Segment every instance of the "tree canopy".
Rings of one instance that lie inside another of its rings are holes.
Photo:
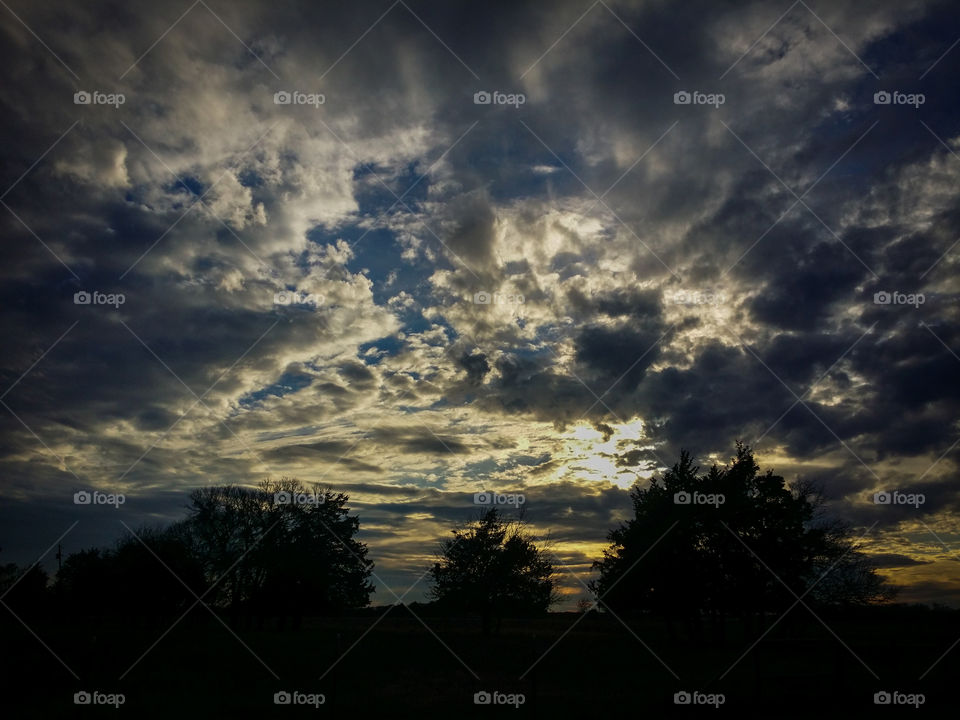
[[[288,617],[297,625],[304,613],[323,614],[368,605],[374,588],[369,581],[373,566],[364,544],[356,540],[360,519],[349,514],[346,494],[306,487],[296,479],[266,480],[254,488],[231,485],[198,489],[191,494],[186,519],[163,528],[140,528],[120,539],[114,548],[84,550],[68,556],[57,576],[55,593],[84,615],[110,612],[164,615],[188,609],[200,595],[209,606],[230,610],[235,621],[254,616],[262,624],[265,618],[276,616],[282,624]]]
[[[491,621],[506,614],[517,616],[545,612],[556,599],[555,570],[544,547],[537,545],[520,520],[512,521],[504,519],[494,507],[474,522],[452,530],[452,537],[442,540],[437,562],[430,569],[432,584],[429,595],[439,606],[455,611],[482,616],[485,631],[489,630]]]
[[[809,589],[806,601],[827,604],[860,604],[889,599],[894,593],[877,574],[846,526],[823,517],[820,497],[813,485],[802,483],[788,484],[771,470],[761,474],[751,449],[738,443],[736,456],[725,466],[714,465],[703,474],[687,452],[682,452],[678,463],[646,487],[636,484],[632,489],[633,517],[608,533],[609,547],[595,564],[601,576],[591,585],[601,604],[618,612],[657,611],[668,617],[754,613],[782,610]]]

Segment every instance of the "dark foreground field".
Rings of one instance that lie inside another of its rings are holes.
[[[401,606],[383,617],[372,611],[363,617],[307,619],[300,630],[239,630],[239,639],[203,610],[178,624],[127,672],[172,623],[65,621],[58,626],[42,621],[30,624],[42,641],[81,677],[77,681],[27,629],[8,614],[2,621],[3,718],[46,718],[97,716],[155,718],[286,717],[294,716],[341,717],[378,710],[388,717],[598,717],[614,713],[640,717],[736,716],[741,717],[838,717],[895,716],[955,717],[960,703],[960,646],[947,654],[923,680],[919,678],[960,636],[959,614],[887,607],[846,617],[819,613],[840,640],[804,609],[796,607],[790,617],[805,624],[782,623],[721,679],[750,645],[739,624],[728,623],[726,643],[669,640],[664,623],[650,617],[630,622],[630,630],[610,616],[556,613],[542,619],[504,622],[498,635],[482,637],[477,621],[421,616],[429,629]],[[281,691],[324,694],[325,703],[317,708],[274,704],[274,694]],[[123,693],[123,706],[75,706],[74,692]],[[874,704],[875,692],[923,693],[922,707]],[[674,704],[675,692],[723,693],[723,706]],[[524,695],[523,705],[476,705],[473,696],[482,691]]]

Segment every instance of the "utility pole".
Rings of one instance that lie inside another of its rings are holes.
[[[58,574],[62,567],[62,544],[58,543],[56,558],[58,562]]]

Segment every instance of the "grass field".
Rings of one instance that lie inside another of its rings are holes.
[[[143,624],[133,620],[112,622],[30,623],[45,644],[81,677],[78,681],[25,628],[9,616],[2,622],[4,703],[11,711],[3,717],[50,718],[108,715],[153,718],[183,718],[329,716],[376,713],[388,717],[594,717],[601,713],[646,717],[723,716],[752,717],[863,717],[872,714],[953,717],[960,702],[960,688],[955,687],[960,667],[960,648],[948,653],[922,681],[918,678],[960,637],[960,613],[890,608],[873,609],[844,617],[820,613],[830,631],[800,606],[790,614],[794,624],[781,623],[729,670],[752,643],[737,623],[728,622],[725,643],[670,640],[663,623],[651,617],[629,621],[629,629],[609,615],[557,613],[539,619],[504,621],[498,635],[482,636],[478,621],[420,616],[426,627],[404,607],[396,607],[384,616],[374,611],[352,617],[306,619],[300,629],[240,629],[236,637],[204,610],[185,619],[146,652],[173,622]],[[82,690],[124,694],[121,708],[75,706],[72,694]],[[925,701],[921,708],[875,706],[874,692],[924,693]],[[281,691],[322,694],[325,702],[318,707],[274,705],[274,694]],[[723,706],[674,704],[674,692],[723,693]],[[475,705],[474,694],[483,691],[524,695],[523,705]]]

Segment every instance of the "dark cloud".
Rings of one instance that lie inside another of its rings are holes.
[[[471,447],[456,437],[434,434],[429,428],[425,428],[405,429],[401,428],[393,429],[380,428],[373,431],[370,436],[374,441],[380,443],[404,453],[413,454],[424,453],[442,455],[470,452]]]
[[[906,555],[894,553],[871,553],[869,559],[879,567],[884,568],[909,567],[930,564],[931,561],[921,561]]]
[[[356,361],[351,361],[340,366],[339,371],[341,375],[345,378],[353,385],[362,388],[369,387],[374,381],[375,377],[371,370],[361,363]]]
[[[467,373],[468,382],[473,385],[478,385],[483,382],[486,375],[490,370],[490,366],[484,354],[480,353],[471,354],[465,353],[459,359],[459,364]]]

